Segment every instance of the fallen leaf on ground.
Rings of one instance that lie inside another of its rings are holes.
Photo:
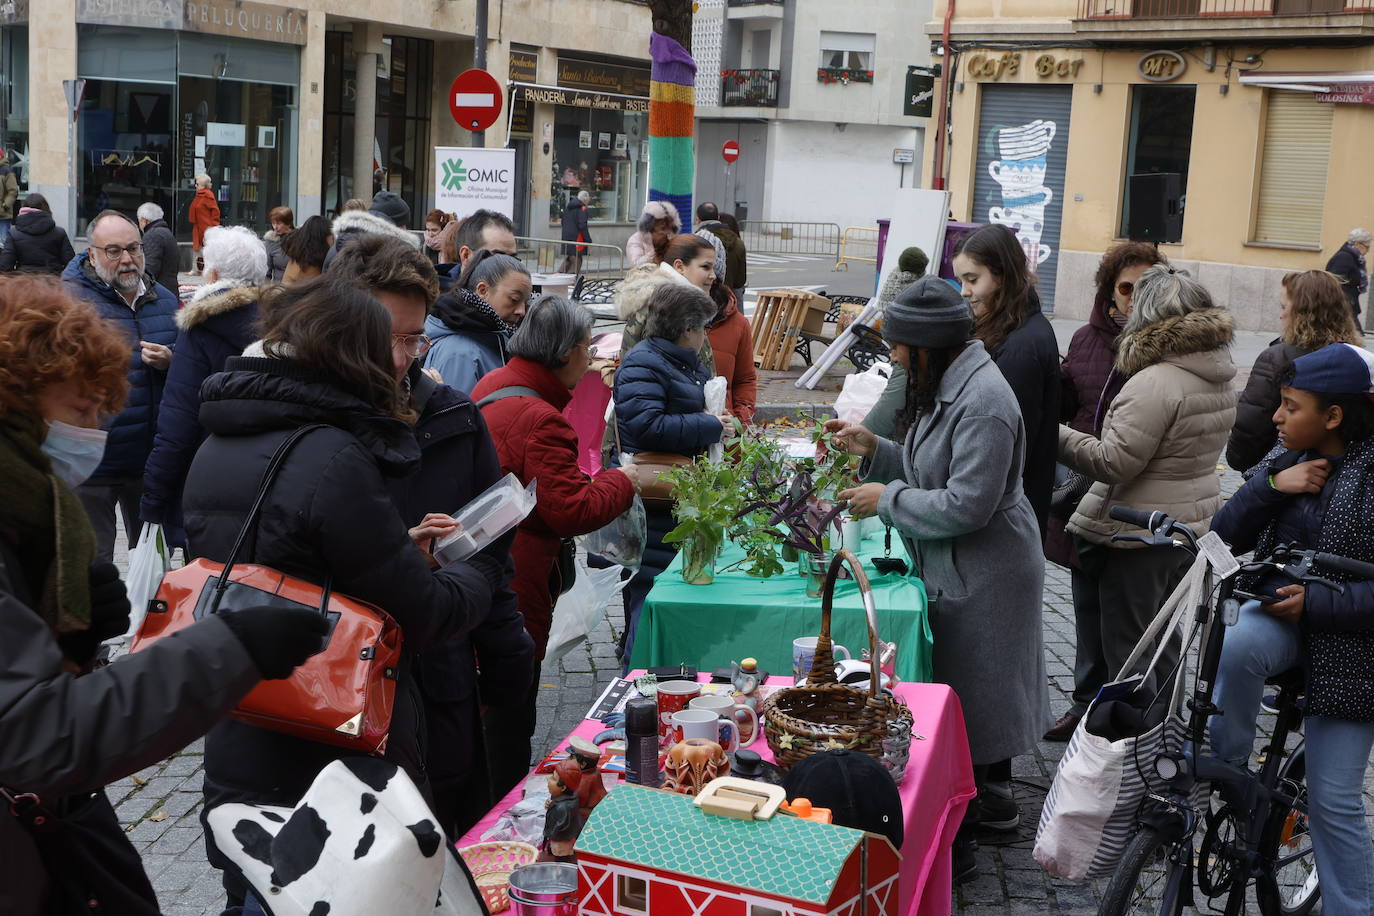
[[[147,818],[152,822],[160,822],[167,819],[169,813],[164,809],[160,809],[156,812]]]

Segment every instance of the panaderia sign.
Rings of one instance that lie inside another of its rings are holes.
[[[172,29],[302,45],[306,43],[306,14],[304,10],[269,5],[248,0],[76,0],[76,19],[78,23]]]
[[[539,104],[551,104],[593,109],[648,113],[649,100],[645,97],[638,97],[609,93],[592,92],[531,84],[515,84],[512,88],[514,99]]]

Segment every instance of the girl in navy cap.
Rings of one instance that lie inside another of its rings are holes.
[[[1247,602],[1226,638],[1214,695],[1224,714],[1211,720],[1211,747],[1216,756],[1243,767],[1249,760],[1264,679],[1303,663],[1307,675],[1305,728],[1310,831],[1320,879],[1324,914],[1368,914],[1374,901],[1374,853],[1361,802],[1364,776],[1374,740],[1374,581],[1345,581],[1343,593],[1325,587],[1305,588],[1274,574],[1249,587],[1282,599],[1274,603]],[[1277,544],[1289,544],[1371,562],[1374,555],[1374,353],[1339,342],[1296,359],[1283,380],[1280,405],[1273,417],[1284,452],[1256,467],[1250,479],[1214,517],[1211,527],[1239,553],[1253,550],[1258,559],[1269,555]],[[1321,573],[1337,580],[1349,577],[1327,569]]]

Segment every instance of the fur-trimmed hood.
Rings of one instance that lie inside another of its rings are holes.
[[[369,233],[387,235],[404,240],[414,248],[419,249],[420,241],[417,236],[407,230],[399,228],[384,217],[365,211],[347,211],[337,216],[332,225],[332,231],[336,241],[346,236]]]
[[[1187,368],[1204,377],[1216,377],[1219,381],[1233,377],[1236,372],[1228,351],[1234,336],[1234,321],[1227,309],[1209,308],[1181,316],[1170,317],[1122,335],[1119,339],[1115,363],[1117,370],[1129,377],[1146,368],[1169,359],[1223,351],[1213,360],[1188,360]]]
[[[617,288],[614,299],[620,320],[626,321],[648,303],[651,293],[661,283],[670,281],[660,272],[656,263],[650,262],[632,267]]]
[[[188,304],[176,313],[176,322],[179,329],[188,330],[215,316],[258,303],[262,288],[243,281],[224,280],[205,285],[198,289]]]

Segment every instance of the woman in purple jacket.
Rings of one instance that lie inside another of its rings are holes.
[[[1117,340],[1131,310],[1135,283],[1148,267],[1166,260],[1151,244],[1125,241],[1104,253],[1095,277],[1096,293],[1088,324],[1076,331],[1061,365],[1060,421],[1081,432],[1099,435],[1105,410],[1125,380],[1113,371]],[[1057,501],[1052,502],[1044,545],[1046,558],[1072,571],[1077,641],[1072,706],[1043,737],[1048,741],[1067,741],[1098,690],[1112,674],[1106,670],[1100,643],[1096,589],[1080,588],[1077,549],[1072,535],[1064,529],[1075,506]]]

